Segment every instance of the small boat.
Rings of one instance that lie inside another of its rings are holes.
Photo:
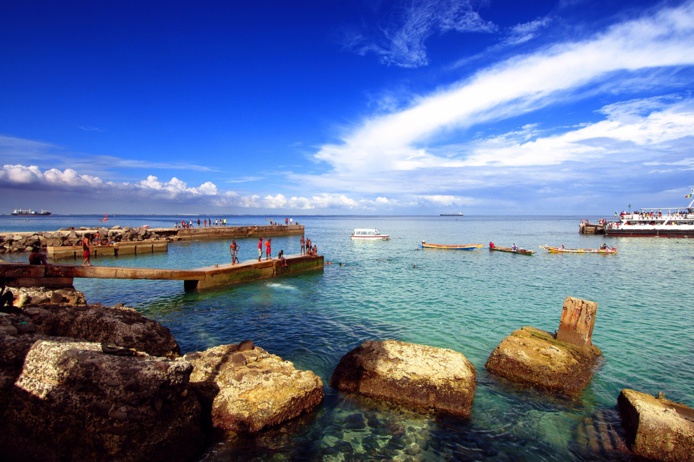
[[[17,216],[50,216],[51,212],[47,210],[42,210],[38,212],[30,209],[17,209],[13,210],[12,215]]]
[[[602,254],[617,254],[617,247],[607,248],[599,248],[595,249],[589,248],[583,248],[571,249],[562,247],[556,247],[545,245],[539,247],[545,249],[551,253],[576,253],[581,254],[585,253]]]
[[[440,216],[449,216],[447,217],[454,216],[459,216],[461,217],[465,215],[461,212],[457,212],[459,213],[441,213]]]
[[[370,241],[377,240],[387,240],[391,237],[387,234],[383,234],[379,232],[376,228],[356,228],[351,236],[351,239],[356,240],[366,240]]]
[[[442,244],[428,243],[422,240],[421,244],[422,248],[427,248],[449,250],[472,250],[477,249],[483,247],[483,244]]]
[[[492,251],[496,251],[505,252],[523,255],[531,256],[536,252],[533,250],[528,250],[523,248],[515,247],[517,248],[511,247],[498,246],[491,242],[490,241],[489,250]]]

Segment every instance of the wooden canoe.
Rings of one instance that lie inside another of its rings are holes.
[[[440,244],[428,243],[422,240],[421,244],[422,248],[427,248],[449,250],[472,250],[477,249],[483,247],[483,244]]]
[[[545,249],[551,253],[563,253],[582,254],[586,253],[595,254],[617,254],[617,248],[615,247],[605,249],[577,248],[572,249],[545,245],[540,247]]]
[[[522,248],[518,248],[515,250],[511,247],[496,246],[488,248],[491,251],[496,251],[505,252],[523,255],[532,256],[535,252],[535,251]]]

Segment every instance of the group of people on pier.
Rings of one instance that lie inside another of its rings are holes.
[[[205,228],[209,227],[226,226],[227,224],[227,218],[213,219],[215,220],[205,218],[201,221],[199,217],[197,220],[197,228],[203,227]],[[174,228],[179,229],[190,229],[195,227],[195,222],[191,219],[190,218],[188,222],[182,220],[174,224]]]
[[[312,242],[309,238],[305,238],[302,234],[300,241],[300,254],[310,256],[318,256],[318,250],[316,245],[312,243]]]
[[[262,237],[258,238],[257,251],[257,260],[258,262],[262,261],[263,254],[265,254],[265,261],[272,260],[272,239],[270,238],[264,241]],[[310,256],[314,257],[318,255],[318,250],[316,245],[308,238],[302,235],[300,239],[300,255]],[[239,258],[238,258],[240,247],[236,240],[232,240],[229,248],[232,265],[239,263]],[[287,267],[286,260],[284,256],[284,250],[280,250],[277,257],[282,262],[281,267]]]

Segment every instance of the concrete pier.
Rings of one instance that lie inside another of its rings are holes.
[[[168,252],[168,241],[164,240],[158,241],[148,241],[118,242],[111,245],[91,246],[91,258],[97,258],[105,256],[139,255],[159,252]],[[82,261],[83,257],[82,245],[74,246],[46,246],[46,255],[52,260],[63,259],[70,259]]]
[[[103,266],[45,265],[31,265],[23,263],[0,263],[0,275],[8,286],[19,287],[40,286],[54,288],[72,287],[74,278],[142,279],[159,280],[183,280],[185,291],[195,291],[223,287],[275,277],[281,277],[314,270],[324,270],[324,256],[313,257],[298,255],[286,255],[287,268],[283,268],[279,260],[252,260],[238,263],[233,265],[229,263],[188,270],[172,269],[115,267]]]

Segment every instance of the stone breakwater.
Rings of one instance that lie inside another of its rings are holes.
[[[184,240],[205,240],[238,239],[256,237],[273,237],[304,234],[304,225],[269,225],[267,226],[229,226],[201,228],[156,228],[140,227],[136,228],[115,226],[110,228],[105,227],[95,228],[64,228],[56,231],[30,232],[0,233],[0,253],[30,252],[34,246],[44,249],[48,247],[68,247],[80,245],[82,239],[86,236],[92,240],[96,239],[97,233],[99,241],[106,245],[124,242],[176,242]]]

